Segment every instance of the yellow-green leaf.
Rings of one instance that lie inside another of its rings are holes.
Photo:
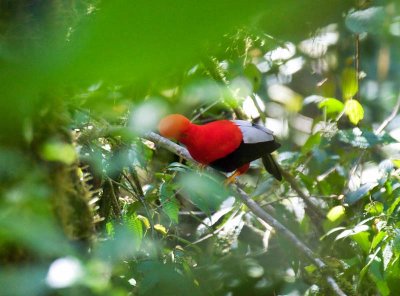
[[[48,161],[56,161],[64,163],[68,165],[69,165],[73,164],[76,160],[77,159],[77,155],[75,149],[71,144],[59,142],[46,142],[48,143],[44,144],[40,152],[42,158]]]
[[[356,100],[353,99],[351,100],[346,101],[345,106],[345,113],[348,117],[351,122],[355,125],[356,125],[360,122],[359,121],[363,119],[364,115],[364,110],[361,104]]]
[[[344,108],[344,104],[340,101],[334,98],[326,98],[318,104],[318,107],[321,108],[325,108],[327,114],[335,113],[339,113],[342,112]]]
[[[342,90],[343,98],[346,100],[351,99],[358,91],[358,77],[357,72],[352,68],[348,67],[343,70],[342,75]]]
[[[155,224],[154,227],[155,230],[164,235],[168,234],[167,233],[167,230],[163,225],[159,224]]]
[[[332,222],[336,221],[343,217],[345,213],[345,207],[341,205],[339,205],[330,209],[330,210],[327,215],[327,219]]]
[[[150,228],[150,223],[147,217],[145,217],[141,215],[137,215],[137,219],[139,219],[142,223],[145,228],[148,229]]]

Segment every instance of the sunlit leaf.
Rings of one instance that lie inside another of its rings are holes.
[[[369,230],[369,226],[367,225],[358,225],[354,227],[355,228],[345,230],[336,237],[335,240],[343,239],[354,235],[361,232],[365,232],[365,231]]]
[[[369,240],[370,233],[369,233],[365,231],[361,231],[352,235],[351,237],[358,245],[364,252],[364,253],[368,254],[371,244]]]
[[[342,92],[343,98],[344,100],[348,100],[352,98],[358,91],[358,76],[356,72],[353,68],[348,67],[343,70],[342,75]]]
[[[137,215],[137,219],[139,219],[142,223],[143,225],[146,229],[147,230],[151,228],[150,223],[148,218],[141,215]]]
[[[127,229],[132,233],[134,242],[132,242],[130,243],[134,245],[136,249],[139,248],[143,238],[143,228],[141,220],[138,219],[136,215],[133,215],[129,217],[126,217],[126,221]]]
[[[48,142],[46,143],[45,143],[41,150],[41,155],[45,160],[50,161],[56,161],[64,163],[68,165],[69,165],[73,164],[76,160],[77,159],[77,155],[74,146],[70,144],[61,142]]]
[[[340,101],[334,98],[326,98],[318,104],[318,106],[320,109],[325,108],[327,114],[333,114],[342,112],[344,108],[344,104]]]
[[[167,231],[166,227],[160,224],[155,224],[154,227],[155,230],[160,233],[164,235],[167,235],[168,231]]]
[[[355,125],[357,125],[364,117],[364,110],[362,106],[357,100],[352,99],[345,102],[345,113],[349,118],[350,121]]]
[[[379,231],[374,237],[371,243],[371,251],[374,251],[379,244],[387,238],[387,233],[384,231]]]
[[[345,214],[345,210],[344,206],[340,205],[339,205],[330,209],[327,215],[327,219],[332,222],[336,221],[340,219],[342,219]]]
[[[365,211],[372,215],[378,215],[382,213],[384,208],[384,205],[380,202],[376,201],[372,201],[374,202],[368,203],[365,207]]]

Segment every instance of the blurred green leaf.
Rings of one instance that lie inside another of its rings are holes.
[[[374,202],[368,203],[365,207],[365,211],[370,214],[373,215],[379,215],[383,212],[384,208],[384,205],[380,202],[376,201],[372,201]]]
[[[344,104],[340,101],[334,98],[326,98],[318,104],[318,106],[320,109],[325,108],[327,114],[334,114],[342,112],[344,108]]]
[[[73,164],[76,160],[77,159],[77,155],[75,149],[73,145],[67,143],[57,142],[48,142],[43,145],[43,146],[41,150],[41,154],[42,158],[48,161],[56,161],[64,163],[68,165],[69,165]]]
[[[350,121],[355,125],[357,125],[364,117],[364,110],[362,106],[357,100],[351,99],[349,100],[347,100],[345,104],[345,113],[349,118]]]
[[[309,137],[302,147],[301,150],[302,154],[306,154],[310,152],[313,148],[319,146],[321,142],[321,133],[317,132]]]
[[[222,181],[215,180],[208,175],[192,173],[185,173],[184,175],[180,176],[179,183],[183,190],[183,191],[191,201],[203,211],[209,213],[215,211],[228,196],[228,193]]]
[[[379,231],[374,237],[371,243],[371,251],[374,251],[379,244],[387,238],[387,233],[384,231]]]
[[[352,99],[354,95],[358,92],[358,75],[356,71],[352,68],[348,67],[343,70],[342,75],[342,92],[343,98],[344,100],[348,100]],[[346,111],[346,106],[345,109]]]
[[[375,258],[372,262],[369,268],[369,273],[372,279],[375,283],[381,295],[384,296],[390,295],[390,291],[386,281],[382,273],[382,260],[376,257]]]
[[[352,32],[357,34],[364,33],[376,33],[382,30],[383,25],[385,17],[385,11],[383,7],[375,6],[377,7],[371,7],[364,10],[353,11],[346,16],[345,23],[347,28]]]
[[[345,210],[344,206],[340,205],[339,205],[330,209],[327,215],[327,219],[332,222],[334,222],[340,219],[343,219],[345,214]]]
[[[252,84],[253,88],[253,92],[257,92],[261,85],[261,81],[262,77],[260,70],[257,68],[255,64],[251,63],[250,63],[245,66],[244,73],[245,77],[249,79],[249,80]]]
[[[369,238],[370,234],[367,232],[361,231],[363,232],[359,232],[351,236],[351,237],[360,247],[364,252],[364,253],[368,254],[370,249],[371,243],[369,240]]]

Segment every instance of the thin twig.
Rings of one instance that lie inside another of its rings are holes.
[[[243,191],[240,187],[236,186],[235,188],[240,198],[247,206],[251,210],[253,214],[261,219],[273,227],[282,235],[292,242],[297,249],[302,253],[321,270],[326,270],[327,266],[321,259],[293,233],[278,221],[266,212]],[[154,142],[159,145],[175,154],[179,155],[187,160],[197,163],[190,155],[186,149],[152,132],[148,132],[144,137],[149,140]],[[341,289],[334,278],[332,276],[326,275],[325,277],[326,281],[334,293],[335,295],[342,296],[346,295]]]

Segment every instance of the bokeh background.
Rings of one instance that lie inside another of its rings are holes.
[[[0,283],[2,295],[336,295],[326,284],[326,274],[332,275],[347,295],[398,295],[400,237],[398,217],[399,206],[400,129],[399,124],[400,18],[398,1],[303,1],[205,0],[201,1],[1,0],[0,6]],[[182,113],[198,124],[220,119],[243,119],[262,124],[273,130],[282,146],[275,156],[292,181],[276,182],[256,160],[247,175],[239,177],[240,185],[250,197],[307,245],[328,265],[327,270],[320,270],[295,246],[242,204],[234,190],[223,185],[222,177],[182,159],[147,138],[147,133],[156,130],[159,119],[170,113]],[[321,216],[317,219],[309,213],[299,190],[315,204]]]

